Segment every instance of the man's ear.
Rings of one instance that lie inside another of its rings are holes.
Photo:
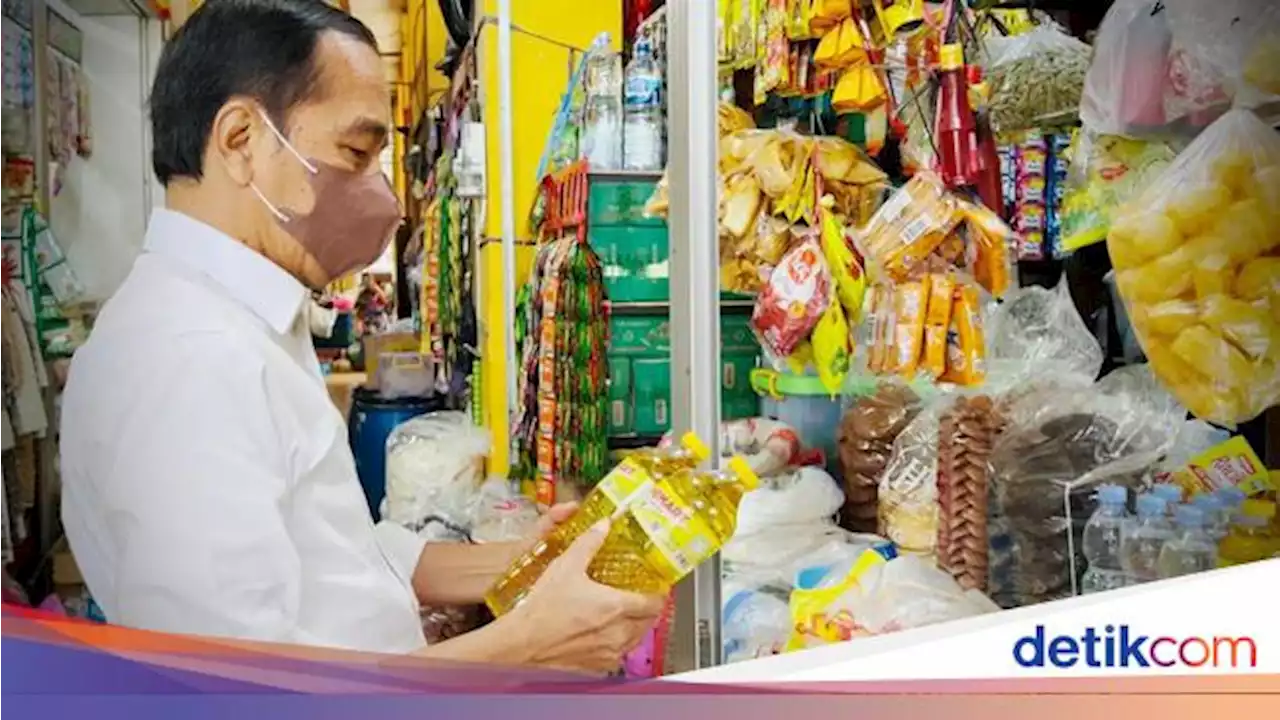
[[[253,171],[253,160],[255,153],[265,151],[267,138],[270,131],[263,122],[256,103],[250,99],[234,97],[224,104],[214,119],[209,138],[209,153],[217,158],[235,185],[246,186],[254,180]]]

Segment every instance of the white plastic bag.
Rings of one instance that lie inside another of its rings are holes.
[[[1249,110],[1232,110],[1207,129],[1140,195],[1117,211],[1107,241],[1118,288],[1138,340],[1153,369],[1183,405],[1199,418],[1227,427],[1250,420],[1280,400],[1280,232],[1280,136]]]
[[[1004,133],[1059,124],[1073,120],[1077,112],[1089,64],[1090,48],[1052,23],[1046,23],[1027,33],[1009,37],[994,37],[987,42],[989,85],[991,89],[989,116],[993,131]]]
[[[459,412],[437,412],[411,419],[396,427],[387,441],[387,492],[382,511],[382,517],[420,532],[432,525],[442,526],[452,534],[466,527],[470,505],[483,479],[483,464],[491,445],[489,432],[473,425],[470,416]]]
[[[1275,4],[1261,0],[1117,0],[1106,14],[1095,40],[1095,51],[1081,100],[1080,115],[1086,127],[1095,132],[1136,137],[1153,137],[1173,134],[1194,135],[1231,107],[1257,107],[1274,99],[1280,88],[1280,69],[1275,50],[1280,24]]]

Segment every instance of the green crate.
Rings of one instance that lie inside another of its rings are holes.
[[[728,397],[722,396],[722,405],[721,409],[722,421],[735,420],[758,417],[760,413],[760,402],[758,396],[748,395],[735,395]]]
[[[670,429],[670,361],[665,359],[634,359],[632,366],[634,386],[634,432],[640,435],[660,435]]]
[[[588,233],[590,243],[600,258],[603,268],[607,296],[613,302],[665,302],[669,297],[668,259],[669,255],[668,236],[666,227],[592,226]]]
[[[607,431],[609,435],[625,435],[633,432],[633,394],[632,361],[627,357],[610,357],[608,361],[609,379]]]
[[[653,194],[657,184],[656,180],[643,179],[639,180],[599,177],[591,179],[588,202],[588,226],[624,225],[629,226],[665,226],[665,220],[660,217],[646,217],[644,211],[645,205]]]
[[[611,336],[609,350],[609,355],[626,355],[634,357],[651,357],[670,358],[670,323],[666,314],[649,316],[629,315],[614,315],[611,319]],[[724,314],[721,318],[721,357],[749,355],[754,356],[759,354],[759,344],[749,324],[749,317],[737,314]]]

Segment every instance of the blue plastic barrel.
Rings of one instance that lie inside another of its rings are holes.
[[[354,391],[349,424],[349,440],[354,457],[358,476],[371,513],[375,520],[380,518],[380,506],[386,491],[386,445],[391,432],[401,423],[441,407],[442,403],[437,399],[415,398],[386,399],[365,388],[358,388]]]

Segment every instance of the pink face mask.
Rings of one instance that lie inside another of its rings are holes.
[[[255,184],[249,184],[253,191],[276,217],[281,227],[311,255],[330,279],[336,279],[368,266],[378,259],[389,245],[393,233],[402,221],[400,204],[384,173],[355,173],[301,155],[264,113],[262,117],[278,139],[308,171],[315,201],[311,212],[304,216],[278,207],[269,201]]]

